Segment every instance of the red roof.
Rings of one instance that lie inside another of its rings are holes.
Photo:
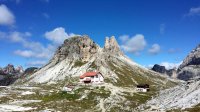
[[[88,72],[84,73],[84,74],[80,76],[81,79],[87,77],[95,76],[100,72]]]

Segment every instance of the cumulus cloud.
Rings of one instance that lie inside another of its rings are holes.
[[[35,54],[34,55],[33,51],[27,50],[21,51],[23,50],[17,50],[13,53],[15,54],[23,57],[29,58],[34,56]]]
[[[123,35],[118,38],[123,42],[123,43],[129,40],[129,35]]]
[[[159,45],[157,44],[153,44],[149,50],[148,51],[149,53],[154,55],[159,53],[160,51],[161,50]]]
[[[4,33],[6,32],[0,32],[0,39],[4,39],[8,40],[13,43],[17,43],[22,45],[26,50],[19,50],[19,49],[15,51],[14,50],[14,54],[27,58],[38,58],[49,59],[53,54],[57,46],[55,45],[49,44],[45,46],[42,43],[29,40],[30,39],[26,37],[30,37],[32,34],[28,32],[23,33],[21,32],[13,31],[15,32]]]
[[[1,6],[0,4],[0,25],[13,25],[15,22],[15,17],[12,12],[8,9],[6,5],[2,4]]]
[[[59,28],[55,28],[55,29],[51,31],[47,31],[45,34],[46,39],[50,40],[51,41],[56,44],[60,44],[63,43],[64,40],[71,37],[72,36],[74,36],[73,32],[72,34],[68,34],[66,33],[64,28],[62,27],[57,27]]]
[[[37,66],[45,64],[53,55],[56,49],[60,44],[59,43],[61,43],[63,43],[64,40],[64,39],[68,38],[73,35],[75,35],[76,34],[71,34],[69,35],[66,32],[64,32],[66,34],[67,34],[67,37],[63,38],[63,40],[61,38],[60,41],[62,40],[62,42],[57,42],[55,39],[47,39],[50,40],[50,43],[43,45],[45,44],[36,41],[32,41],[31,38],[32,34],[29,32],[19,32],[15,31],[11,32],[1,32],[0,30],[0,37],[1,41],[3,39],[12,43],[16,43],[21,45],[22,47],[22,49],[17,49],[13,52],[14,54],[22,57],[29,58],[30,60],[30,62],[25,65],[30,66]],[[56,28],[55,32],[48,34],[51,34],[55,36],[63,36],[63,34],[59,34],[61,33],[57,32],[60,28]],[[63,30],[64,31],[64,28],[62,28],[60,29]],[[42,61],[42,62],[40,61],[41,59]],[[36,61],[31,61],[34,60]],[[54,33],[56,34],[53,34]]]
[[[184,15],[187,16],[200,16],[200,7],[194,7],[190,8],[189,12],[186,14]]]
[[[182,62],[174,63],[167,62],[164,62],[160,63],[160,65],[165,66],[166,69],[178,68],[179,66]]]
[[[43,60],[35,60],[37,61],[33,61],[26,63],[26,66],[41,66],[46,64],[47,62]]]
[[[137,54],[144,49],[147,44],[147,43],[143,35],[142,34],[138,34],[132,37],[126,36],[122,36],[118,38],[122,41],[123,41],[123,42],[121,46],[121,48],[126,52],[128,52],[132,53]]]

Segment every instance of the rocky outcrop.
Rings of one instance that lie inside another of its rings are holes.
[[[96,53],[99,48],[99,46],[94,43],[96,42],[94,42],[86,35],[82,36],[77,36],[73,37],[70,39],[66,39],[62,45],[58,48],[52,60],[50,61],[53,61],[57,63],[67,58],[72,60],[76,59],[74,60],[89,61],[92,56],[96,54]]]
[[[195,49],[191,51],[188,55],[183,61],[183,63],[179,66],[178,71],[178,78],[182,80],[188,80],[192,79],[196,77],[200,77],[200,45],[198,45]]]
[[[37,67],[31,67],[27,68],[24,72],[25,75],[30,75],[36,72],[38,69]]]
[[[122,51],[121,51],[119,46],[114,36],[110,37],[112,38],[106,37],[105,44],[103,50],[105,52],[109,52],[115,55],[123,55]]]
[[[18,76],[22,75],[24,71],[22,66],[19,66],[15,68],[14,65],[10,64],[9,64],[5,67],[0,69],[0,73],[5,75],[9,75]]]
[[[172,78],[177,78],[177,70],[178,69],[175,68],[167,70],[167,73],[166,74]]]
[[[23,68],[21,67],[23,66],[19,66],[15,68],[14,65],[10,64],[9,64],[5,67],[0,69],[0,86],[6,86],[11,84],[15,82],[24,72]]]
[[[165,74],[167,70],[166,71],[165,66],[161,66],[157,64],[155,64],[152,69],[154,71],[160,73]]]
[[[160,66],[162,65],[155,64],[151,70],[152,70],[159,73],[168,75],[168,76],[173,78],[177,78],[177,73],[175,72],[177,72],[176,68],[170,69],[168,70],[164,67],[166,66]]]
[[[200,43],[195,49],[190,52],[188,56],[184,59],[182,63],[179,67],[179,71],[180,70],[185,67],[191,65],[200,65]]]

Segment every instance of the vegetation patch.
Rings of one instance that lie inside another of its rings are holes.
[[[87,63],[88,62],[83,62],[79,60],[78,60],[74,63],[74,67],[80,67]]]
[[[66,99],[70,101],[73,101],[79,98],[80,96],[76,94],[72,94],[65,92],[58,92],[60,93],[55,93],[48,95],[42,97],[42,100],[46,102],[51,101],[63,100]]]

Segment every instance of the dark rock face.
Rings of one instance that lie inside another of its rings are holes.
[[[165,72],[166,74],[166,71],[165,66],[161,66],[157,64],[155,64],[152,69],[153,71],[164,74]]]
[[[36,67],[30,67],[26,69],[24,73],[24,75],[29,75],[34,73],[39,69]]]
[[[15,73],[15,69],[13,65],[9,64],[3,69],[4,73],[8,74],[12,74]]]
[[[175,69],[170,69],[168,70],[164,67],[166,66],[161,66],[157,64],[155,64],[152,69],[154,71],[159,73],[168,75],[168,76],[173,78],[177,78],[177,74],[176,76],[177,72],[176,74],[177,70],[174,68]]]
[[[14,83],[18,78],[17,78],[10,76],[6,76],[6,77],[0,80],[0,86],[7,86]]]
[[[168,76],[172,77],[173,78],[177,78],[176,74],[178,74],[176,72],[178,71],[174,68],[175,69],[170,69],[166,71]]]
[[[178,78],[182,80],[188,80],[192,79],[196,77],[200,77],[200,45],[199,45],[193,50],[192,50],[184,60],[182,64],[179,66],[178,71]]]
[[[10,64],[9,64],[5,67],[0,69],[0,86],[6,86],[11,84],[15,82],[24,72],[22,67],[20,66],[15,68],[14,65]]]

